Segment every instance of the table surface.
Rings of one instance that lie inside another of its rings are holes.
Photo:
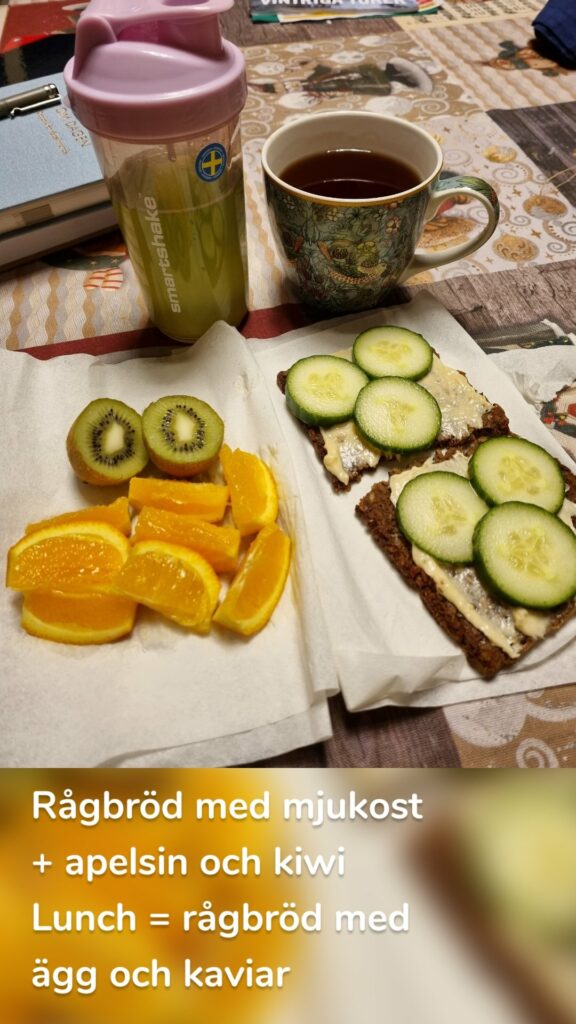
[[[478,173],[493,183],[501,198],[502,218],[494,238],[470,259],[418,277],[390,295],[390,304],[409,300],[422,286],[440,300],[488,354],[576,344],[576,74],[539,55],[533,47],[531,21],[542,5],[538,0],[447,0],[439,14],[422,17],[383,18],[286,25],[250,23],[246,0],[222,16],[224,34],[245,48],[250,95],[242,118],[246,161],[256,161],[266,134],[297,111],[343,108],[388,111],[429,127],[442,144],[447,168],[455,173]],[[334,734],[331,740],[264,763],[279,766],[576,766],[576,689],[575,685],[432,710],[387,709],[349,715],[339,697],[330,701]],[[30,350],[42,358],[66,352],[119,350],[162,342],[162,336],[149,326],[122,241],[116,233],[0,274],[0,328],[3,347]],[[73,51],[73,16],[64,0],[0,0],[0,85],[59,71]],[[303,312],[286,291],[264,221],[258,186],[247,185],[250,274],[250,313],[243,330],[247,336],[269,337],[306,322]],[[571,455],[576,455],[576,383],[570,382],[538,412]],[[465,238],[478,226],[466,204],[445,211],[425,230],[424,245],[432,252]],[[66,298],[67,318],[59,319],[57,303],[46,301],[46,294]],[[106,290],[106,304],[97,301]]]

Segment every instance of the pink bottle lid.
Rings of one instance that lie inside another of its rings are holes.
[[[244,105],[246,94],[244,58],[239,48],[221,37],[218,15],[233,6],[233,0],[92,0],[78,21],[74,56],[65,67],[64,74],[71,108],[83,125],[98,135],[129,142],[152,142],[190,137],[208,132],[236,117]]]

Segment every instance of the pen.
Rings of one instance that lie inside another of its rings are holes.
[[[56,84],[50,83],[39,87],[36,87],[0,100],[0,120],[21,116],[45,108],[60,104],[62,100]]]

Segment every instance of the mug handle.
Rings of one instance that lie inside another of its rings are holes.
[[[492,186],[482,179],[471,176],[454,176],[438,181],[428,203],[425,215],[425,222],[430,221],[448,197],[454,195],[468,195],[480,201],[488,212],[488,222],[478,235],[468,241],[450,247],[440,253],[428,254],[417,249],[412,259],[400,277],[399,283],[419,272],[432,269],[462,258],[474,252],[492,236],[498,224],[500,210],[498,198]]]

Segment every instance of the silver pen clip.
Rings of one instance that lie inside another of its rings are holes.
[[[13,119],[42,109],[60,104],[62,99],[56,85],[51,83],[46,85],[27,90],[21,93],[15,94],[0,101],[0,119]]]

